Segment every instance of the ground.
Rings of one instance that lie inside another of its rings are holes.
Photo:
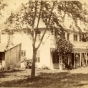
[[[79,68],[71,70],[67,71],[69,70],[59,71],[58,69],[54,70],[36,69],[36,75],[35,79],[31,79],[30,76],[31,71],[30,69],[22,70],[17,70],[2,72],[0,72],[0,87],[38,87],[42,88],[40,87],[47,88],[54,88],[52,87],[57,88],[88,88],[88,67],[82,67],[80,68]]]

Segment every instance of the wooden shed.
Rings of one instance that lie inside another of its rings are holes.
[[[12,45],[6,49],[6,46],[7,44],[0,43],[0,69],[9,69],[16,68],[22,66],[20,65],[21,59],[21,44],[16,44]]]

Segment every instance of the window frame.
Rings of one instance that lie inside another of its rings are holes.
[[[26,56],[26,50],[21,50],[21,56]]]
[[[67,33],[67,40],[69,40],[70,33]]]
[[[78,41],[78,35],[76,34],[75,33],[73,39],[74,37],[74,41]]]

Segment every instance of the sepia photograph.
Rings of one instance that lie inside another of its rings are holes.
[[[86,0],[0,0],[0,87],[22,87],[27,88],[25,87],[32,88],[88,88],[88,1]]]

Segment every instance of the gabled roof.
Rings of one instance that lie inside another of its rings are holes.
[[[18,45],[20,44],[14,44],[9,47],[6,49],[7,44],[5,43],[0,43],[0,52],[5,52],[13,48]]]

